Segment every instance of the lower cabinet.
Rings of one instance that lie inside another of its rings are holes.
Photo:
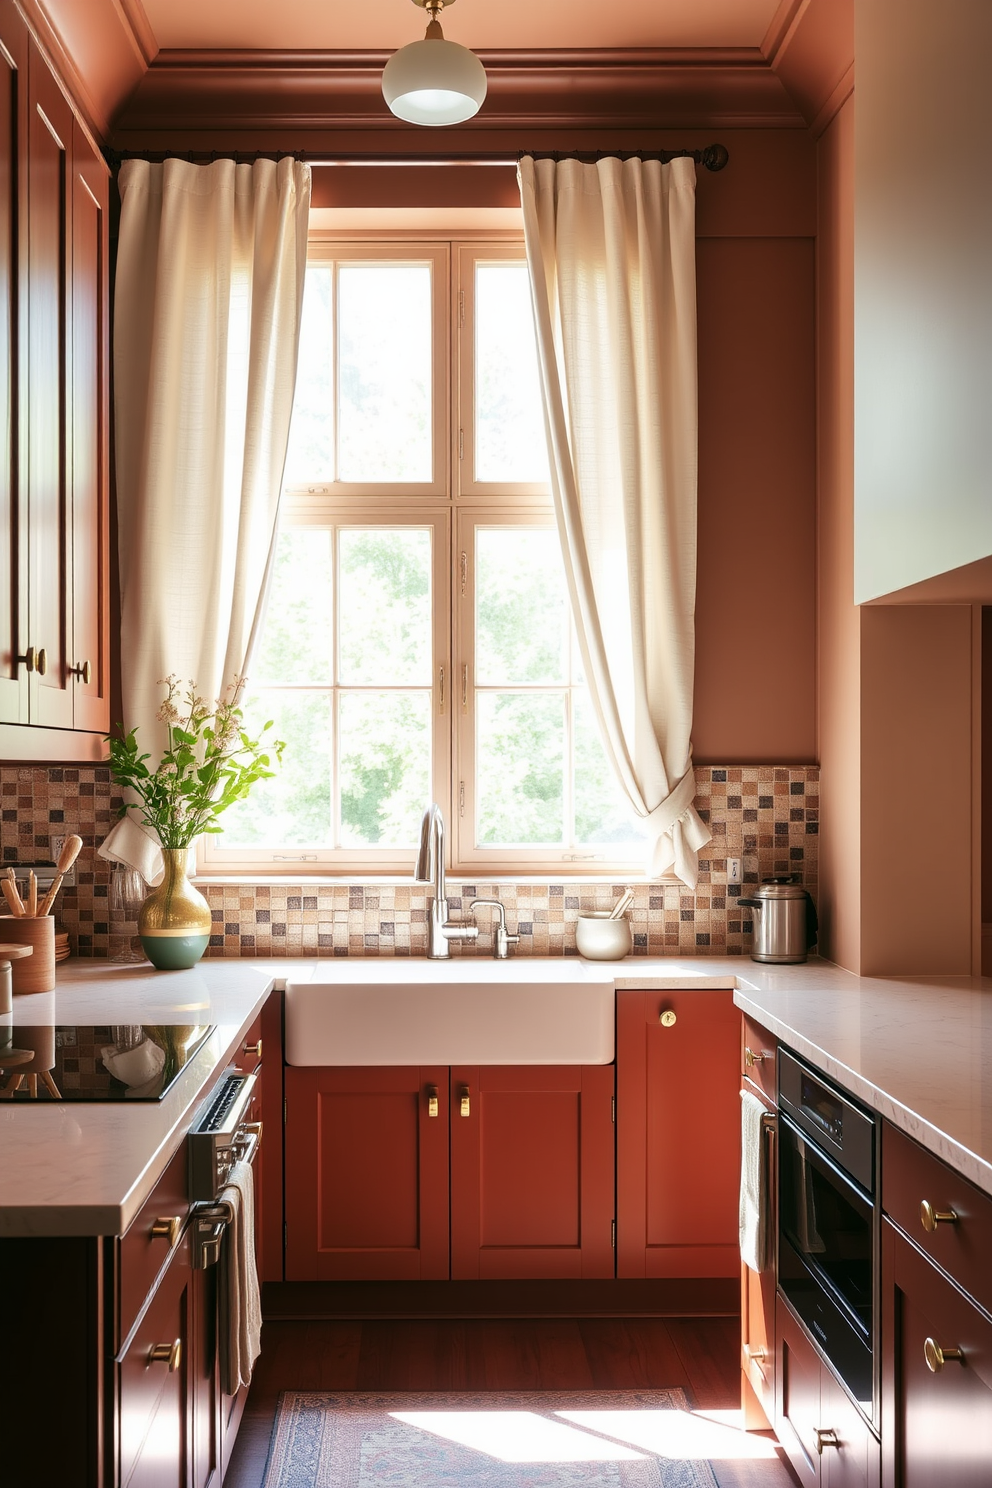
[[[621,1277],[738,1277],[740,1269],[738,1214],[740,1170],[739,1062],[741,1055],[741,1017],[730,990],[620,991],[617,995],[617,1074],[618,1096],[617,1159],[617,1274]]]
[[[883,1220],[883,1455],[885,1488],[987,1488],[992,1478],[992,1321],[887,1220]]]
[[[776,1395],[774,1428],[803,1488],[878,1488],[880,1477],[880,1451],[878,1441],[851,1400],[822,1361],[785,1304],[779,1298],[776,1310]]]
[[[288,1280],[490,1279],[611,1277],[614,1273],[612,1236],[614,1213],[613,1066],[488,1067],[446,1068],[286,1068],[286,1275]]]

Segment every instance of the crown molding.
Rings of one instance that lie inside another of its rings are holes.
[[[114,119],[113,142],[117,148],[235,148],[239,145],[309,150],[331,147],[342,131],[375,132],[377,149],[402,149],[404,139],[415,139],[422,154],[426,133],[395,120],[382,99],[380,81],[388,51],[317,52],[161,51]],[[647,50],[479,51],[490,86],[481,114],[463,126],[433,132],[440,138],[522,130],[642,131],[677,128],[718,129],[722,127],[803,128],[806,123],[786,89],[758,48],[707,50]]]

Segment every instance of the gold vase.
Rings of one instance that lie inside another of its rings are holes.
[[[186,969],[195,965],[206,951],[211,931],[211,913],[207,901],[189,881],[186,872],[188,850],[163,848],[164,876],[162,883],[150,892],[140,908],[138,918],[139,936],[146,955],[156,968],[169,970]]]

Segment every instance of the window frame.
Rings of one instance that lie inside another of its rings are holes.
[[[281,520],[293,526],[430,526],[433,530],[433,594],[432,777],[435,801],[441,806],[447,827],[448,871],[476,881],[520,875],[561,878],[637,871],[643,847],[632,842],[629,854],[550,847],[476,847],[475,838],[474,584],[474,529],[480,525],[557,526],[549,485],[542,483],[476,481],[474,471],[475,264],[526,260],[522,234],[376,234],[333,234],[323,230],[310,236],[307,262],[430,261],[435,289],[433,318],[433,477],[430,483],[370,483],[318,482],[284,487]],[[347,848],[223,848],[224,833],[200,838],[196,871],[205,878],[264,877],[410,878],[413,860],[411,849]],[[468,712],[461,711],[462,667],[466,668]],[[469,558],[464,593],[460,573],[462,552]]]

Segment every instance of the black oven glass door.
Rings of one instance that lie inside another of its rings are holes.
[[[844,1175],[791,1123],[780,1118],[779,1198],[779,1286],[816,1337],[834,1367],[870,1415],[873,1395],[873,1303],[874,1225],[872,1200]]]

